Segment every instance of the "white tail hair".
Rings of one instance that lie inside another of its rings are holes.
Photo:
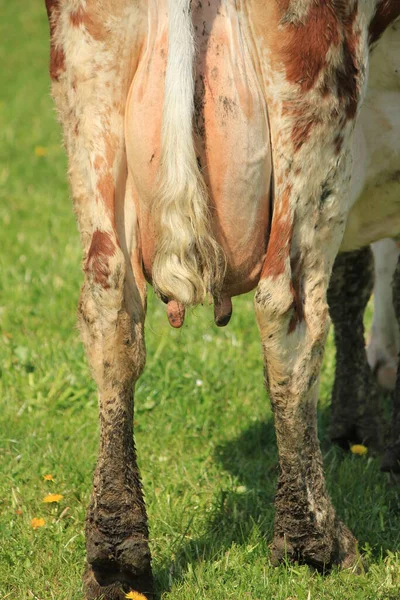
[[[213,236],[210,224],[207,189],[198,167],[193,137],[195,44],[191,10],[191,0],[168,0],[169,39],[161,140],[161,153],[157,189],[152,202],[156,244],[152,273],[153,284],[157,292],[169,299],[174,299],[186,305],[193,305],[203,302],[209,290],[217,297],[223,270],[222,251]]]

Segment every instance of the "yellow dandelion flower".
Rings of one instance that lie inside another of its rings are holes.
[[[53,475],[49,474],[45,474],[44,476],[43,474],[43,479],[46,481],[54,481],[54,479]]]
[[[138,592],[134,591],[131,591],[125,595],[125,598],[132,600],[146,600],[146,597],[142,594]]]
[[[44,503],[55,503],[60,501],[63,497],[63,495],[59,494],[48,494],[43,500]]]
[[[365,446],[361,444],[355,444],[357,445],[352,445],[350,449],[353,454],[357,455],[362,456],[368,453],[368,448]]]
[[[36,146],[34,152],[37,157],[42,157],[46,156],[48,152],[47,148],[46,148],[42,146]]]
[[[31,527],[34,529],[36,529],[44,526],[45,524],[45,520],[42,518],[33,518],[31,521]]]

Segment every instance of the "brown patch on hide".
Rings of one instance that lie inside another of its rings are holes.
[[[280,10],[283,12],[289,11],[288,10],[289,8],[292,0],[277,0],[278,5]]]
[[[293,314],[289,323],[288,330],[288,334],[292,333],[296,328],[304,319],[303,295],[301,274],[302,268],[302,261],[301,256],[298,254],[291,259],[291,267],[292,279],[291,290],[293,297]]]
[[[47,13],[49,20],[55,7],[57,7],[58,9],[59,0],[45,0],[45,2]]]
[[[97,187],[99,193],[103,200],[107,210],[110,215],[114,215],[115,209],[115,190],[114,179],[112,174],[110,170],[99,176]]]
[[[342,47],[342,60],[340,65],[336,71],[336,82],[338,97],[345,105],[346,116],[347,120],[351,120],[355,118],[357,112],[359,95],[359,67],[357,57],[357,48],[359,40],[359,33],[354,31],[354,25],[358,10],[358,4],[355,3],[353,10],[343,21],[344,37]]]
[[[109,289],[110,286],[109,281],[110,271],[109,262],[109,258],[115,254],[115,245],[109,233],[97,230],[93,234],[92,239],[84,269],[86,273],[92,273],[93,275],[94,282],[100,285],[105,289]]]
[[[84,24],[85,18],[85,12],[82,6],[80,6],[77,10],[70,13],[70,20],[71,24],[75,27],[77,27],[83,24]]]
[[[369,41],[370,45],[374,44],[383,34],[387,28],[400,14],[400,0],[381,0],[378,5],[375,13],[369,27]]]
[[[106,142],[106,155],[104,159],[101,155],[97,155],[93,164],[95,170],[98,174],[97,187],[99,194],[102,199],[113,224],[115,220],[114,216],[115,212],[115,183],[112,168],[114,161],[116,144],[115,141],[111,141],[107,139]]]
[[[340,41],[338,19],[328,2],[312,4],[304,23],[300,24],[287,23],[278,37],[276,44],[280,46],[272,49],[283,61],[285,66],[287,79],[290,83],[298,84],[303,92],[311,91],[319,75],[326,65],[328,51],[332,45],[338,46]]]
[[[302,112],[303,111],[296,110],[291,113],[294,123],[292,130],[291,137],[293,144],[295,152],[299,151],[306,141],[307,141],[314,126],[320,123],[320,119],[314,116],[306,114],[306,111]],[[283,115],[285,112],[285,108],[283,108]]]
[[[281,198],[280,203],[273,218],[270,236],[268,244],[267,253],[263,269],[262,268],[261,279],[271,277],[275,278],[285,272],[286,260],[289,255],[290,249],[290,245],[293,229],[293,224],[290,212],[289,200],[292,188],[288,185],[283,192]]]
[[[76,27],[83,26],[91,36],[97,41],[102,41],[108,33],[103,23],[104,16],[99,15],[99,10],[98,6],[91,6],[94,2],[87,1],[86,10],[82,7],[80,7],[75,11],[70,14],[70,20],[72,25]]]
[[[105,140],[105,147],[106,145],[105,156],[107,165],[111,168],[113,165],[116,153],[118,140],[117,136],[108,136]]]
[[[342,135],[339,134],[335,137],[334,141],[335,147],[335,151],[336,155],[339,155],[341,151],[343,144],[343,139]]]
[[[285,68],[287,82],[300,86],[301,93],[307,93],[315,87],[321,75],[320,90],[322,98],[327,98],[331,90],[336,90],[339,100],[344,107],[346,120],[354,118],[357,112],[359,92],[358,86],[359,72],[357,53],[359,34],[354,28],[358,11],[358,4],[356,0],[353,5],[336,0],[327,0],[323,2],[311,2],[305,21],[285,22],[283,6],[280,4],[281,25],[280,34],[276,37],[271,49],[277,63],[282,62]],[[302,116],[293,130],[293,142],[297,150],[308,137],[313,125],[314,118],[309,114],[307,117]],[[334,67],[333,61],[339,51],[339,65]],[[293,114],[299,116],[301,110],[297,108]],[[336,50],[331,57],[330,49]]]
[[[46,0],[46,8],[49,21],[50,35],[50,59],[49,68],[50,76],[53,81],[58,81],[60,76],[65,70],[65,56],[63,48],[57,39],[57,32],[60,15],[60,9],[59,0]]]

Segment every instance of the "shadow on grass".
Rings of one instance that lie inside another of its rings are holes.
[[[156,586],[160,594],[169,590],[173,582],[183,580],[188,566],[199,561],[213,562],[219,558],[233,545],[247,545],[255,527],[267,541],[272,539],[273,525],[273,504],[277,474],[277,454],[273,424],[272,420],[267,422],[255,423],[237,438],[217,447],[215,453],[215,460],[226,470],[232,474],[239,483],[230,489],[221,490],[209,514],[204,535],[198,539],[183,541],[187,531],[183,535],[174,554],[173,562],[155,571]],[[191,529],[189,523],[187,530]]]
[[[274,497],[278,471],[278,460],[274,427],[272,417],[269,421],[253,424],[237,438],[217,447],[214,459],[238,481],[239,485],[220,492],[209,515],[205,534],[197,539],[186,541],[185,536],[190,528],[191,522],[178,542],[171,562],[155,571],[156,587],[160,594],[169,590],[174,582],[184,581],[188,566],[200,561],[213,562],[220,559],[233,545],[246,546],[254,533],[265,540],[265,554],[268,561],[268,544],[273,538]],[[379,460],[367,459],[363,461],[331,445],[328,436],[329,407],[324,407],[319,415],[321,445],[323,450],[327,485],[338,513],[353,531],[360,542],[361,551],[366,550],[370,561],[379,560],[389,549],[393,552],[400,548],[400,506],[397,488],[387,485],[389,479],[379,472]]]

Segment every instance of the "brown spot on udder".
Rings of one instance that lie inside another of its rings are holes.
[[[100,285],[105,289],[110,288],[109,279],[110,273],[109,260],[115,253],[115,245],[109,233],[98,230],[97,229],[93,234],[91,243],[84,268],[84,271],[93,275],[94,282]]]

